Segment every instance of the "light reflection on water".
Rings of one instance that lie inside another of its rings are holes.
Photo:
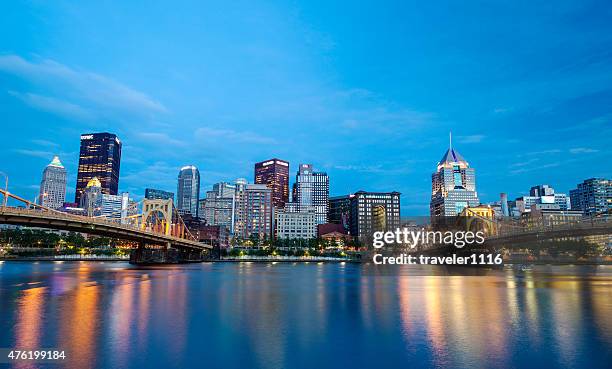
[[[241,263],[224,263],[138,268],[121,263],[29,263],[7,262],[0,265],[0,347],[65,349],[67,354],[66,368],[96,367],[119,368],[161,367],[285,368],[290,367],[397,367],[411,364],[428,367],[605,367],[610,359],[612,343],[612,267],[536,267],[531,271],[517,272],[512,269],[470,272],[466,275],[449,275],[442,269],[405,269],[395,275],[377,275],[364,266],[351,264]]]

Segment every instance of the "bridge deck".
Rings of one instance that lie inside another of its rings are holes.
[[[74,215],[58,212],[52,212],[30,209],[7,207],[0,207],[0,223],[25,226],[37,227],[85,233],[131,240],[134,241],[162,245],[170,244],[175,247],[198,249],[212,249],[212,246],[196,241],[153,232],[129,225],[97,218],[93,218]]]

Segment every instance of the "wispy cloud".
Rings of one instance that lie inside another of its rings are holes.
[[[71,118],[83,120],[92,118],[92,114],[78,105],[65,101],[51,97],[44,96],[31,93],[21,93],[14,91],[8,91],[9,94],[18,98],[30,106],[37,109],[48,112]]]
[[[459,143],[464,144],[479,143],[487,136],[478,134],[479,135],[476,135],[458,136],[457,139]]]
[[[97,109],[102,116],[109,111],[150,115],[157,113],[164,113],[168,111],[164,105],[145,94],[108,77],[92,72],[76,69],[48,59],[29,61],[17,55],[5,55],[0,57],[0,72],[17,76],[39,87],[44,87],[58,95],[51,97],[24,93],[20,94],[37,107],[50,109],[56,112],[83,114],[84,111]]]
[[[546,149],[548,150],[543,150],[528,152],[517,156],[534,156],[538,155],[555,154],[560,153],[563,151],[559,149]]]
[[[520,168],[512,170],[510,170],[509,174],[514,175],[537,170],[541,170],[544,169],[557,167],[561,165],[561,163],[557,162],[556,163],[552,163],[540,165],[535,166],[531,167],[524,166]]]
[[[255,133],[247,131],[237,131],[225,129],[206,128],[202,127],[195,130],[195,138],[202,140],[215,140],[222,139],[228,142],[246,143],[263,144],[272,144],[277,143],[275,139]]]
[[[51,159],[54,155],[54,153],[49,151],[38,150],[22,149],[16,149],[15,152],[16,152],[23,155],[42,158],[49,159]]]
[[[35,145],[43,147],[54,148],[58,148],[59,146],[60,145],[56,143],[48,140],[42,139],[32,139],[31,142]]]
[[[577,148],[573,148],[568,151],[572,154],[579,154],[594,153],[599,152],[599,150],[590,148],[579,147]]]
[[[175,146],[186,146],[186,142],[170,137],[167,133],[151,132],[141,132],[136,134],[138,135],[136,136],[147,142],[163,144]]]

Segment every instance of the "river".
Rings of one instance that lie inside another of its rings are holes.
[[[0,262],[0,348],[49,348],[66,350],[64,366],[71,368],[324,368],[347,368],[460,367],[473,368],[562,367],[609,368],[612,359],[612,266],[537,266],[525,271],[511,269],[450,271],[441,267],[411,266],[380,274],[372,266],[346,263],[209,263],[139,268],[122,262],[6,262]]]

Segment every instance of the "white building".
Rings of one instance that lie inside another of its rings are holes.
[[[293,202],[300,208],[304,207],[306,209],[314,206],[317,216],[317,224],[327,223],[328,219],[329,199],[329,176],[324,172],[314,172],[311,164],[300,164],[293,188]]]
[[[66,187],[66,170],[60,161],[58,156],[54,156],[52,162],[44,169],[40,186],[39,200],[39,204],[45,207],[54,209],[58,209],[62,207],[65,201]]]
[[[316,238],[317,234],[317,214],[315,206],[308,207],[303,205],[299,206],[293,203],[286,203],[284,209],[277,210],[276,215],[276,237],[279,239],[305,239]]]

